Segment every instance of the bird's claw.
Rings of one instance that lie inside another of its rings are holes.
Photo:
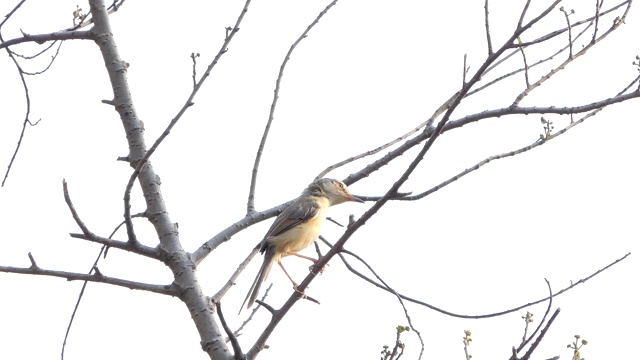
[[[322,275],[324,271],[326,266],[329,266],[329,264],[327,264],[320,269],[318,273],[315,273],[313,270],[313,269],[315,265],[316,264],[309,266],[309,270],[313,275],[317,276],[318,274]]]
[[[307,297],[307,296],[304,291],[300,291],[297,284],[295,284],[293,288],[295,292],[299,294],[301,299],[306,299]]]

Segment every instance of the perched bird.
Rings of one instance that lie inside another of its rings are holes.
[[[251,307],[256,299],[262,282],[266,279],[273,264],[277,262],[297,289],[297,285],[285,270],[281,262],[282,257],[293,255],[316,262],[316,259],[297,254],[300,251],[306,248],[314,242],[319,235],[320,228],[326,216],[326,212],[330,206],[340,204],[347,201],[362,202],[362,200],[350,194],[345,184],[340,181],[333,179],[324,178],[312,182],[293,203],[286,208],[276,219],[258,246],[264,255],[264,261],[243,303],[247,303],[247,308]]]

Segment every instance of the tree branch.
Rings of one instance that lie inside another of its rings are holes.
[[[491,38],[490,34],[489,19],[489,6],[488,1],[490,0],[485,0],[485,7],[484,5],[485,13],[485,20],[486,36],[487,40],[488,56],[491,56],[493,53]]]
[[[309,32],[332,7],[336,4],[338,0],[334,0],[321,11],[315,19],[305,30],[291,46],[288,51],[280,67],[279,73],[277,78],[272,102],[268,119],[256,155],[252,172],[250,187],[247,204],[247,215],[255,211],[255,191],[257,180],[258,170],[263,152],[272,122],[273,122],[275,110],[279,96],[280,86],[284,72],[284,70],[289,60],[291,55],[297,46],[303,39],[307,37]]]
[[[170,296],[179,296],[177,289],[172,285],[158,285],[143,283],[117,278],[106,276],[99,272],[91,274],[87,274],[44,269],[36,265],[34,260],[30,253],[31,266],[26,268],[7,266],[0,266],[0,272],[11,273],[35,275],[48,276],[64,278],[70,281],[76,280],[109,284],[136,290],[142,290]]]
[[[94,40],[92,30],[76,31],[64,31],[60,31],[47,34],[40,34],[32,35],[24,33],[22,37],[0,42],[0,49],[26,42],[34,42],[40,44],[50,41],[79,40]]]
[[[127,65],[120,56],[110,25],[107,10],[103,0],[89,0],[94,22],[94,31],[96,43],[99,47],[108,73],[114,95],[113,104],[120,117],[128,143],[129,151],[128,157],[133,165],[140,168],[138,178],[147,207],[145,212],[154,228],[160,242],[159,247],[165,263],[171,270],[174,276],[174,285],[178,290],[180,299],[184,302],[199,333],[201,346],[211,359],[231,359],[231,354],[223,340],[223,336],[214,319],[210,301],[204,294],[197,278],[195,265],[181,245],[177,228],[169,216],[162,194],[159,178],[150,163],[144,163],[143,159],[148,159],[144,135],[144,127],[137,115],[126,76]]]

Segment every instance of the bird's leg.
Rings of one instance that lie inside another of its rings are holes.
[[[285,252],[289,255],[292,255],[309,260],[313,262],[314,264],[317,263],[318,260],[314,258],[308,257],[297,253],[289,252]]]
[[[279,265],[292,283],[294,291],[295,291],[300,294],[301,298],[305,299],[306,298],[307,298],[306,294],[298,289],[298,285],[292,278],[288,273],[280,261],[278,263]]]
[[[294,287],[295,290],[298,291],[297,286],[298,288],[298,285],[292,278],[288,273],[280,261],[278,261],[278,263],[281,268],[292,283]]]
[[[291,252],[287,252],[288,255],[292,255],[309,260],[313,262],[315,264],[319,260],[309,257],[296,253]],[[313,265],[309,267],[309,271],[311,272],[315,275],[318,275],[312,271],[313,267]],[[322,274],[324,270],[324,266],[322,269],[320,269],[319,273]]]

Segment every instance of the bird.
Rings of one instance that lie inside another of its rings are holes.
[[[311,183],[294,202],[287,206],[274,222],[256,248],[265,256],[262,265],[240,309],[247,303],[247,309],[251,307],[256,299],[261,285],[267,277],[274,263],[278,263],[293,284],[296,290],[298,285],[287,272],[281,262],[282,257],[293,255],[316,262],[318,260],[297,253],[310,246],[317,238],[329,207],[350,201],[363,203],[364,201],[351,194],[344,183],[338,180],[327,178],[322,178]]]

